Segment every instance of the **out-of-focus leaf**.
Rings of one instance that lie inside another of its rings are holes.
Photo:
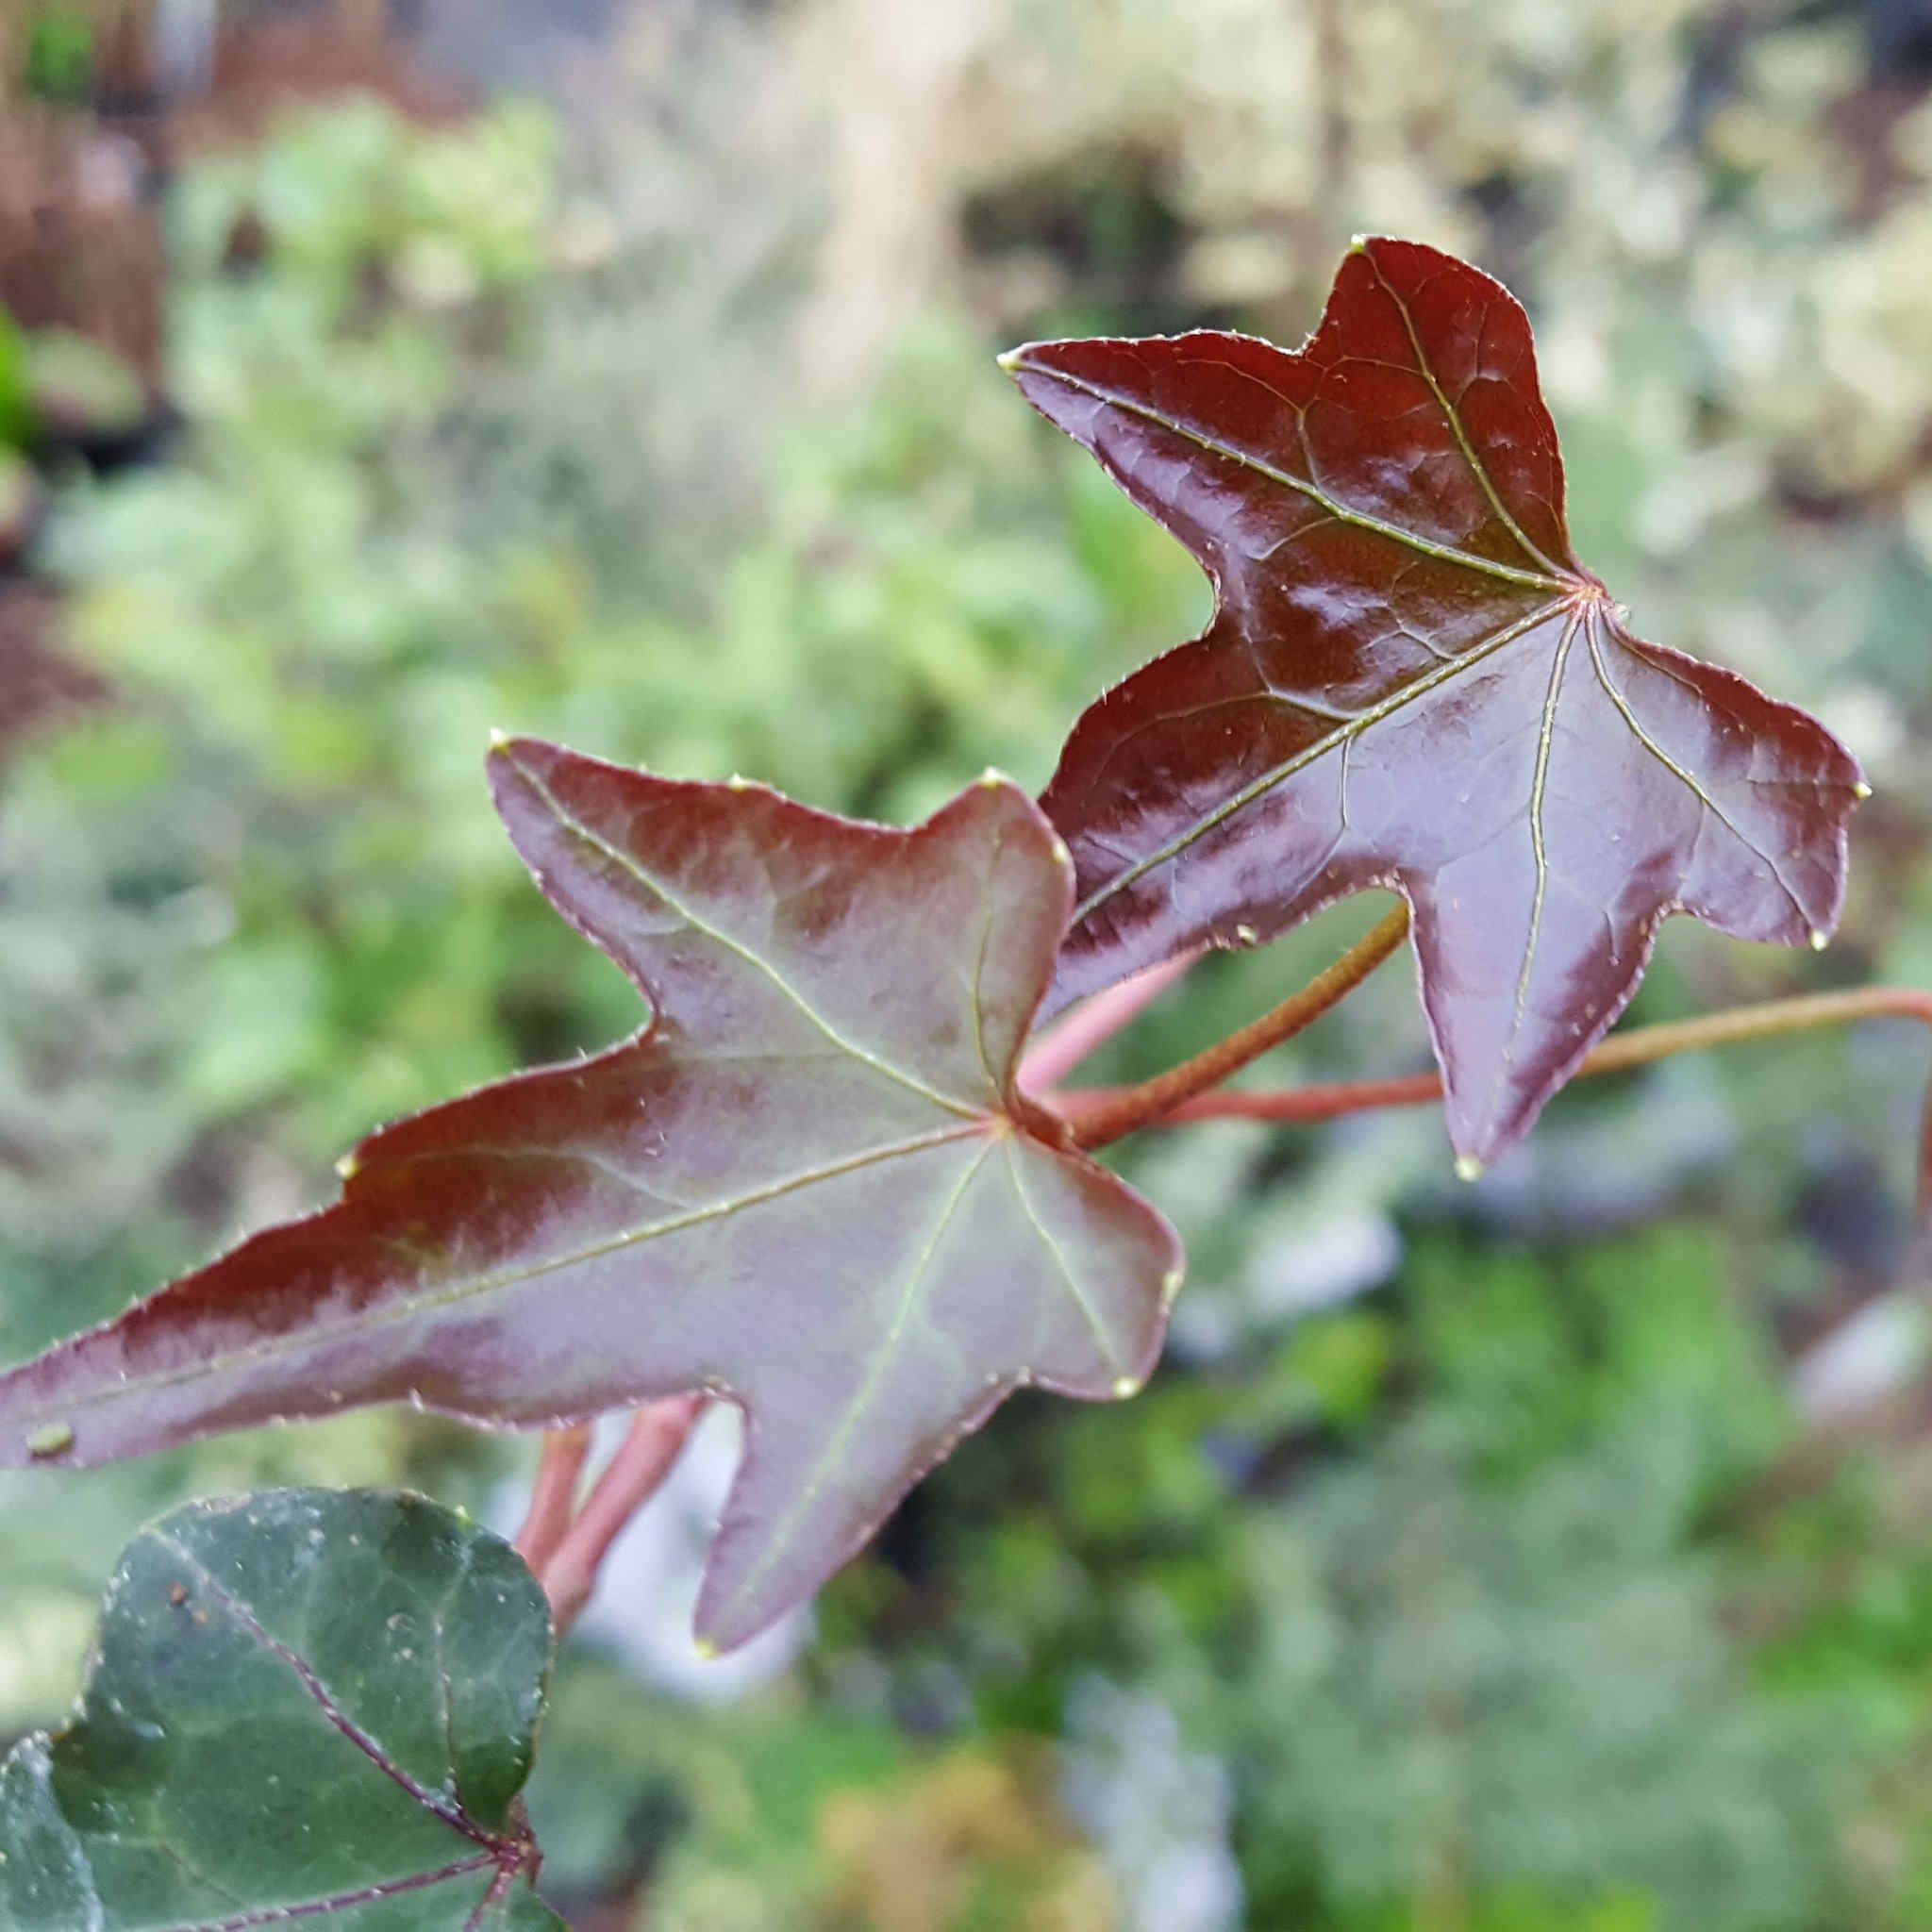
[[[84,11],[65,5],[28,9],[29,25],[21,77],[25,92],[46,100],[77,105],[86,102],[92,72],[94,25]],[[10,84],[14,76],[5,74],[0,81]]]
[[[700,1634],[721,1646],[753,1636],[852,1555],[908,1486],[1022,1383],[1096,1399],[1133,1393],[1152,1368],[1180,1266],[1174,1232],[1141,1199],[1065,1142],[1059,1124],[1017,1095],[1013,1068],[1064,934],[1072,877],[1064,848],[1023,791],[991,774],[911,832],[812,812],[759,787],[665,781],[523,740],[491,755],[498,807],[543,890],[573,925],[610,954],[654,1003],[645,1032],[599,1058],[518,1076],[379,1131],[347,1161],[345,1199],[319,1215],[269,1231],[108,1323],[0,1378],[0,1462],[88,1461],[142,1452],[214,1429],[405,1397],[488,1424],[548,1424],[678,1390],[708,1388],[745,1409],[748,1441],[697,1607]]]
[[[1271,937],[1344,893],[1386,885],[1410,901],[1422,985],[1458,1155],[1486,1161],[1518,1138],[1632,996],[1663,916],[1685,909],[1740,938],[1823,942],[1842,903],[1846,821],[1862,780],[1853,758],[1821,725],[1734,675],[1632,637],[1604,585],[1571,555],[1556,433],[1538,390],[1527,318],[1504,288],[1462,262],[1416,244],[1368,240],[1345,258],[1320,328],[1299,353],[1231,334],[1031,344],[1006,359],[1034,407],[1091,449],[1128,495],[1190,546],[1216,587],[1217,613],[1204,636],[1165,655],[1098,701],[1077,724],[1042,803],[1076,857],[1078,897],[1054,1006],[1204,941],[1235,945]]]
[[[41,518],[44,498],[36,473],[25,458],[6,445],[4,423],[0,423],[0,570],[15,563],[28,545]],[[0,412],[4,412],[4,401],[0,401]]]
[[[889,1932],[954,1932],[954,1928],[1026,1925],[1098,1929],[1123,1923],[1118,1903],[1096,1852],[1074,1831],[1054,1802],[1051,1758],[1012,1750],[1004,1760],[978,1752],[959,1751],[896,1780],[887,1791],[848,1789],[833,1793],[821,1808],[816,1834],[837,1874],[823,1924]]]
[[[25,350],[23,335],[4,308],[0,308],[0,445],[16,446],[25,440],[31,425]]]
[[[550,1625],[541,1591],[508,1544],[420,1497],[365,1491],[281,1491],[178,1509],[134,1539],[109,1586],[90,1673],[75,1718],[58,1733],[25,1738],[0,1767],[0,1924],[10,1932],[226,1932],[290,1921],[376,1932],[560,1932],[562,1924],[530,1890],[539,1857],[517,1798],[530,1766],[549,1671]]]
[[[137,375],[112,350],[91,339],[67,329],[50,328],[28,335],[25,346],[25,376],[30,408],[34,422],[52,436],[81,441],[112,440],[134,434],[147,415],[147,401]]]
[[[1917,1155],[1914,1216],[1921,1232],[1932,1231],[1932,1084],[1928,1084],[1924,1101],[1922,1106]]]

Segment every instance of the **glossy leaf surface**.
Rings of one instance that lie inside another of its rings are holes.
[[[836,820],[756,787],[664,781],[527,741],[493,752],[491,783],[512,838],[558,909],[630,974],[656,1009],[643,1033],[603,1056],[510,1079],[384,1129],[357,1149],[340,1205],[257,1238],[119,1317],[0,1378],[0,1461],[89,1461],[146,1451],[210,1429],[405,1398],[488,1424],[549,1424],[689,1388],[729,1394],[746,1412],[746,1445],[697,1608],[700,1636],[722,1646],[743,1641],[807,1594],[860,1545],[905,1490],[1023,1382],[1095,1399],[1131,1392],[1152,1369],[1180,1259],[1166,1222],[1016,1096],[1013,1068],[1066,927],[1072,868],[1040,808],[1010,782],[989,776],[911,832]]]
[[[1409,901],[1424,1005],[1445,1084],[1449,1131],[1459,1155],[1486,1161],[1517,1138],[1633,994],[1663,916],[1685,909],[1742,939],[1823,943],[1842,902],[1846,823],[1861,781],[1854,759],[1820,724],[1732,675],[1632,637],[1604,586],[1571,554],[1557,436],[1538,389],[1527,317],[1504,288],[1466,264],[1419,245],[1371,239],[1345,258],[1319,328],[1299,353],[1230,333],[1030,344],[1005,360],[1034,407],[1091,450],[1127,494],[1187,544],[1212,578],[1218,605],[1209,628],[1100,698],[1076,725],[1042,803],[1076,858],[1077,906],[1051,1007],[1205,941],[1228,945],[1268,939],[1348,891],[1391,886]]]
[[[127,1548],[109,1588],[79,1707],[60,1732],[23,1739],[0,1768],[0,1927],[16,1932],[231,1932],[262,1924],[313,1922],[338,1932],[562,1932],[562,1923],[530,1890],[539,1858],[516,1801],[529,1770],[550,1668],[550,1624],[541,1590],[509,1546],[421,1497],[289,1490],[182,1508],[142,1532]]]

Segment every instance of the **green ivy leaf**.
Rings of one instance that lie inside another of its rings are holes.
[[[342,1932],[560,1932],[563,1924],[531,1890],[540,1857],[519,1804],[546,1693],[551,1642],[547,1607],[535,1581],[508,1545],[441,1507],[410,1494],[293,1490],[187,1506],[142,1531],[128,1547],[105,1597],[101,1627],[75,1716],[61,1731],[25,1738],[0,1767],[0,1932],[232,1932],[270,1924],[319,1922]]]

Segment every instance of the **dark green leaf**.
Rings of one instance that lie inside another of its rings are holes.
[[[101,1627],[75,1717],[58,1733],[25,1738],[0,1767],[0,1932],[217,1932],[310,1921],[347,1932],[563,1932],[530,1887],[540,1857],[518,1804],[547,1689],[551,1632],[542,1592],[509,1546],[419,1496],[286,1490],[185,1507],[153,1524],[129,1544],[105,1599]]]

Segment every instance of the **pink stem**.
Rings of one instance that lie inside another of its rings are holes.
[[[1089,1056],[1124,1028],[1172,985],[1180,980],[1203,954],[1198,948],[1137,973],[1082,1002],[1029,1047],[1018,1068],[1019,1084],[1024,1091],[1039,1092],[1055,1085]]]
[[[1405,902],[1396,907],[1326,970],[1267,1013],[1187,1061],[1135,1087],[1098,1093],[1080,1091],[1057,1096],[1054,1103],[1081,1148],[1095,1150],[1144,1126],[1173,1118],[1189,1100],[1206,1093],[1241,1068],[1305,1028],[1338,1003],[1401,944],[1408,930],[1410,912]]]
[[[1635,1027],[1603,1041],[1574,1071],[1575,1079],[1633,1069],[1690,1050],[1767,1038],[1876,1017],[1907,1017],[1932,1028],[1932,992],[1913,988],[1878,986],[1763,1002],[1689,1020]],[[1281,1123],[1309,1123],[1366,1110],[1434,1101],[1443,1091],[1438,1072],[1407,1076],[1272,1091],[1246,1090],[1191,1091],[1135,1124],[1166,1126],[1212,1118],[1247,1118]],[[1080,1089],[1045,1097],[1085,1141],[1088,1123],[1113,1116],[1144,1089]],[[1932,1196],[1932,1091],[1928,1093],[1919,1158],[1922,1213]]]
[[[1243,1118],[1288,1124],[1318,1122],[1356,1112],[1424,1103],[1441,1098],[1441,1075],[1433,1072],[1384,1079],[1315,1085],[1287,1090],[1220,1090],[1192,1095],[1144,1124],[1164,1127],[1216,1118]],[[1084,1087],[1043,1098],[1078,1128],[1091,1108],[1095,1114],[1131,1090]]]
[[[605,1555],[639,1508],[658,1490],[678,1457],[708,1397],[692,1393],[652,1402],[637,1411],[626,1437],[539,1577],[551,1605],[553,1621],[559,1641],[588,1603]]]
[[[591,1424],[577,1424],[543,1433],[538,1473],[526,1517],[513,1545],[534,1574],[541,1576],[569,1530],[577,1482],[592,1438]]]

